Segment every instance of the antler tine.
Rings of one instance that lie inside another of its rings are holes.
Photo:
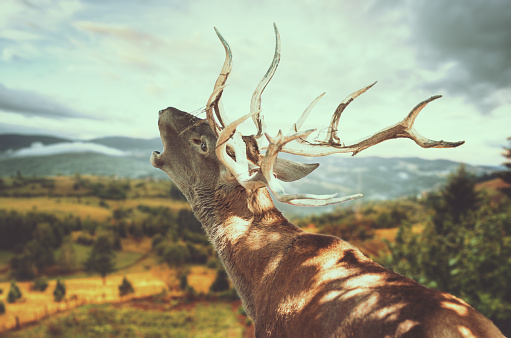
[[[325,142],[330,143],[339,143],[340,139],[337,136],[338,126],[341,114],[348,105],[356,98],[365,92],[377,83],[377,80],[375,82],[359,90],[354,92],[346,97],[339,105],[336,109],[332,117],[331,123],[330,123],[325,141]]]
[[[218,137],[219,133],[219,131],[223,129],[217,123],[213,114],[213,110],[216,104],[218,103],[219,97],[225,87],[225,85],[223,85],[215,88],[210,96],[206,105],[206,118],[210,126],[214,133],[215,133]]]
[[[276,38],[276,43],[274,57],[270,66],[266,73],[256,88],[252,96],[250,108],[250,112],[254,113],[253,120],[256,126],[257,130],[256,138],[259,138],[262,134],[264,129],[262,121],[260,116],[261,108],[261,96],[266,86],[269,82],[273,76],[277,68],[278,64],[280,60],[280,52],[281,48],[280,37],[279,32],[275,23],[274,24],[274,30]]]
[[[465,141],[450,142],[441,140],[437,141],[427,138],[420,134],[413,128],[413,124],[418,115],[423,108],[430,102],[437,99],[442,97],[441,95],[437,95],[430,98],[421,102],[415,106],[407,116],[401,123],[405,130],[406,135],[401,137],[407,137],[413,140],[420,146],[424,148],[450,148],[457,147],[465,143]]]
[[[266,185],[261,173],[258,171],[251,173],[251,168],[247,158],[246,150],[246,146],[240,134],[236,132],[236,128],[255,113],[249,113],[239,118],[228,125],[222,130],[217,140],[216,149],[216,154],[218,158],[241,185],[247,189],[255,189],[260,188]],[[227,153],[227,146],[231,147],[235,155],[235,160]]]
[[[213,131],[218,136],[221,129],[225,127],[226,123],[226,119],[222,105],[220,101],[225,83],[232,69],[232,53],[229,45],[220,33],[216,27],[213,28],[224,47],[226,54],[225,60],[219,75],[215,83],[213,91],[206,106],[206,110],[207,118]],[[213,115],[213,110],[220,124],[220,126],[216,121]]]
[[[215,26],[215,31],[220,40],[224,47],[226,54],[225,60],[219,76],[215,84],[215,88],[219,87],[224,85],[231,71],[232,67],[232,53],[229,45]],[[224,113],[223,107],[220,102],[221,98],[221,92],[215,107],[216,114],[219,121],[223,128],[227,124],[226,117]]]
[[[309,105],[302,114],[298,120],[291,128],[289,132],[290,133],[296,133],[301,127],[311,111],[317,103],[325,94],[325,92],[321,94],[312,102]]]
[[[269,145],[266,151],[265,156],[262,162],[260,171],[266,182],[266,186],[272,191],[276,199],[281,202],[298,206],[324,206],[343,202],[363,197],[363,194],[355,194],[350,196],[340,197],[334,197],[338,194],[325,195],[303,194],[289,194],[285,193],[284,189],[273,173],[273,167],[278,154],[282,149],[284,145],[296,139],[306,137],[316,130],[314,128],[303,132],[299,132],[289,136],[284,136],[280,130],[276,137],[274,139],[265,133],[266,138],[268,139]]]
[[[324,142],[312,143],[304,143],[292,145],[285,145],[281,151],[293,154],[305,156],[324,156],[336,153],[345,153],[352,152],[354,156],[361,151],[386,140],[398,138],[409,138],[413,140],[420,146],[424,148],[449,148],[461,146],[465,141],[452,142],[431,140],[421,135],[413,128],[413,124],[417,116],[424,107],[432,101],[442,96],[434,96],[421,102],[413,108],[411,112],[403,120],[372,135],[356,143],[349,145],[344,145],[337,142],[333,142],[328,139]],[[356,92],[354,94],[359,93],[357,96],[362,93]]]

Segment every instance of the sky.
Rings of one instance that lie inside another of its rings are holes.
[[[438,94],[444,97],[429,104],[416,119],[415,128],[426,137],[451,141],[466,140],[465,145],[455,149],[422,149],[409,139],[388,141],[363,151],[358,156],[443,158],[472,164],[499,165],[504,159],[501,154],[511,132],[511,2],[504,0],[431,0],[427,1],[291,0],[280,1],[140,0],[87,1],[83,0],[1,0],[0,5],[0,133],[43,134],[83,140],[106,136],[158,137],[157,112],[169,105],[190,112],[200,112],[206,103],[224,60],[224,50],[214,31],[215,26],[229,43],[233,52],[233,69],[223,96],[226,111],[231,120],[248,113],[252,93],[271,62],[275,43],[272,22],[277,24],[282,39],[282,53],[279,68],[262,96],[262,110],[270,135],[282,129],[286,132],[313,99],[321,93],[327,93],[314,109],[304,127],[325,130],[337,105],[349,94],[375,81],[376,85],[353,102],[340,117],[339,136],[345,144],[361,139],[401,120],[418,102]],[[241,131],[249,134],[255,131],[248,121]]]

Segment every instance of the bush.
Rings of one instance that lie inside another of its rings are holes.
[[[217,272],[216,277],[214,281],[210,287],[210,292],[220,292],[228,290],[230,288],[228,276],[225,270],[223,269],[218,269]]]
[[[64,282],[63,281],[62,284],[60,280],[57,280],[57,283],[53,292],[54,298],[55,301],[58,302],[62,301],[65,297],[66,291],[66,287]]]
[[[6,310],[4,302],[0,300],[0,314],[2,314],[6,312]]]
[[[17,300],[22,298],[22,294],[19,288],[16,284],[15,281],[12,281],[10,285],[10,289],[8,294],[7,297],[7,301],[10,303],[15,303]]]
[[[132,293],[136,292],[135,291],[130,281],[125,277],[124,277],[121,284],[118,286],[119,292],[119,296],[121,297],[128,294]]]
[[[179,286],[181,290],[186,291],[189,286],[188,281],[188,271],[187,273],[186,271],[182,273],[179,278]]]
[[[173,244],[168,246],[163,256],[164,261],[171,267],[179,267],[183,265],[188,262],[190,258],[190,254],[187,247],[181,244]]]
[[[90,235],[87,233],[83,233],[79,235],[76,240],[76,243],[81,244],[87,246],[91,246],[94,242],[94,237]]]
[[[46,278],[44,277],[37,277],[34,281],[33,286],[32,284],[32,289],[36,291],[44,292],[47,288],[48,286],[48,282]]]
[[[152,242],[152,248],[155,249],[158,245],[164,241],[164,237],[160,234],[157,234],[153,237]]]
[[[188,242],[187,241],[186,246],[190,255],[190,262],[203,265],[207,263],[208,258],[208,254],[206,250],[203,246],[197,245]]]
[[[156,254],[161,257],[164,255],[169,245],[165,242],[160,242],[160,243],[156,245],[155,250]]]

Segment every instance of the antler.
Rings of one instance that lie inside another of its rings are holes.
[[[210,97],[206,106],[206,110],[207,118],[213,131],[218,135],[218,131],[225,127],[226,121],[226,117],[220,100],[222,95],[225,84],[230,73],[232,68],[232,53],[230,47],[218,30],[215,26],[215,31],[223,45],[226,53],[226,57],[223,66],[219,75],[215,83],[214,89],[212,94]],[[217,124],[213,115],[213,109],[215,112],[216,116],[219,120],[220,126]]]
[[[256,88],[251,99],[250,113],[228,124],[220,103],[221,96],[228,76],[232,66],[232,54],[229,46],[219,32],[214,28],[226,51],[226,58],[221,72],[206,106],[207,118],[213,130],[218,136],[216,152],[218,158],[241,185],[247,189],[256,189],[267,186],[273,193],[277,200],[286,203],[301,206],[323,206],[360,198],[363,194],[356,194],[340,198],[335,195],[286,194],[283,188],[278,181],[275,168],[278,153],[282,151],[293,154],[307,156],[323,156],[335,153],[346,153],[351,151],[354,155],[361,151],[386,140],[398,138],[410,138],[423,148],[448,148],[460,146],[465,141],[455,142],[435,141],[427,138],[418,133],[413,127],[413,123],[420,112],[427,104],[442,96],[434,96],[420,103],[401,121],[373,135],[353,144],[344,145],[337,136],[338,126],[341,114],[352,101],[372,87],[376,82],[351,94],[342,101],[335,111],[329,125],[326,138],[322,141],[318,140],[308,141],[307,138],[315,129],[299,132],[300,128],[314,106],[325,93],[317,97],[302,114],[300,118],[291,128],[286,137],[280,129],[276,137],[269,136],[265,131],[264,123],[261,117],[261,99],[262,93],[276,71],[280,58],[280,36],[277,28],[274,23],[276,41],[275,52],[272,63],[265,75]],[[250,136],[243,136],[236,131],[237,127],[251,116],[257,128],[257,133]],[[304,177],[318,166],[313,164],[312,168],[302,167],[298,176]],[[265,148],[265,155],[247,156],[247,150],[254,151],[258,153]],[[287,165],[299,165],[296,163],[287,161]],[[219,123],[215,121],[214,110]],[[266,140],[260,136],[266,135]]]
[[[376,82],[355,92],[348,96],[337,108],[329,125],[326,139],[323,141],[316,140],[312,142],[301,139],[296,144],[285,146],[281,151],[297,155],[314,157],[319,156],[324,156],[336,153],[347,153],[352,152],[353,156],[361,151],[386,140],[401,138],[409,138],[413,140],[420,146],[424,148],[450,148],[457,147],[465,143],[464,141],[452,142],[442,141],[444,140],[436,141],[425,137],[414,129],[413,124],[421,110],[429,103],[441,97],[440,95],[434,96],[417,104],[403,120],[353,144],[346,145],[341,143],[337,135],[337,128],[341,114],[348,104],[352,102],[357,97],[373,86]]]

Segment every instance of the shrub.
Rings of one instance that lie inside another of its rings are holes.
[[[225,270],[223,269],[218,269],[217,272],[216,277],[214,281],[210,287],[210,292],[219,292],[228,290],[230,288],[228,276]]]
[[[48,286],[48,282],[46,278],[44,277],[37,277],[34,281],[33,286],[32,284],[32,289],[38,291],[44,292],[47,288]]]
[[[169,245],[165,242],[160,242],[160,243],[156,245],[155,250],[156,254],[161,257],[162,256],[163,256]]]
[[[9,292],[7,296],[7,301],[10,303],[15,303],[17,300],[22,298],[22,294],[19,288],[16,284],[15,281],[11,281],[10,288]]]
[[[130,281],[125,277],[124,277],[121,284],[118,286],[119,292],[119,296],[123,296],[132,293],[136,292],[135,291]]]
[[[60,281],[61,280],[57,280],[57,282],[55,288],[53,292],[54,298],[55,301],[58,302],[62,301],[65,297],[66,292],[66,288],[65,283]]]
[[[76,240],[76,243],[81,244],[87,246],[91,246],[94,242],[94,237],[90,235],[87,233],[83,233],[79,235]]]
[[[190,255],[190,262],[203,265],[206,264],[208,258],[208,254],[206,250],[203,246],[197,245],[188,242],[187,241],[186,246]]]
[[[181,290],[186,291],[189,286],[188,281],[188,274],[186,271],[182,273],[179,278],[179,286]]]
[[[158,245],[164,241],[164,237],[160,234],[157,234],[153,237],[152,242],[152,248],[155,249]]]
[[[209,268],[214,269],[218,269],[221,265],[217,258],[215,257],[210,257],[207,261],[206,266]]]
[[[173,244],[168,246],[163,256],[164,261],[171,267],[175,267],[174,268],[182,266],[190,260],[190,254],[187,247],[181,244]]]

